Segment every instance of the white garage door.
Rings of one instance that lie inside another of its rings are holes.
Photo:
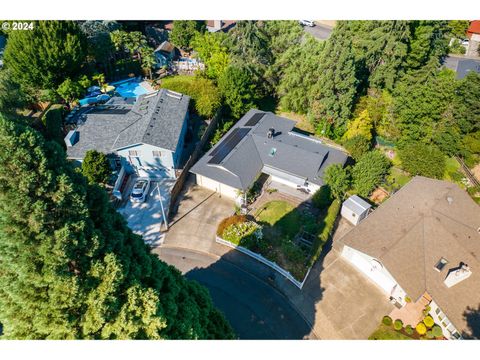
[[[200,175],[196,175],[196,180],[197,184],[201,186],[216,192],[224,196],[232,199],[236,199],[237,197],[237,190],[231,187],[206,177]]]
[[[366,258],[355,252],[354,251],[349,260],[360,270],[380,287],[388,294],[391,294],[396,282],[385,274],[382,272],[384,271],[383,266],[381,263],[374,259],[370,260]]]

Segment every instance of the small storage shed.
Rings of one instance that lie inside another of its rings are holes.
[[[367,202],[358,196],[357,195],[353,195],[346,200],[342,205],[341,214],[344,218],[354,225],[356,225],[365,218],[368,214],[371,205]]]

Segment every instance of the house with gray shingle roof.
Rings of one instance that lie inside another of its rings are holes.
[[[328,165],[336,163],[345,164],[348,156],[345,152],[327,145],[317,138],[304,135],[294,130],[295,121],[278,116],[272,113],[252,109],[243,116],[227,134],[194,165],[190,171],[196,175],[196,182],[202,186],[218,192],[223,195],[240,201],[239,194],[249,190],[261,173],[269,175],[272,181],[313,194],[323,183],[322,177],[325,169]]]
[[[121,98],[112,98],[107,104],[81,110],[77,116],[76,128],[69,133],[66,138],[67,150],[67,158],[81,162],[88,150],[95,150],[105,153],[117,167],[124,166],[128,171],[137,173],[141,170],[148,173],[153,177],[174,177],[180,161],[184,144],[184,140],[187,129],[188,113],[190,98],[185,95],[165,89],[156,92],[139,96],[135,102],[125,101]]]

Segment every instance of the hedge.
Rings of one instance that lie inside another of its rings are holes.
[[[316,238],[312,248],[312,255],[307,263],[309,267],[313,265],[320,255],[324,244],[328,241],[330,237],[337,217],[339,212],[340,212],[341,204],[340,200],[335,199],[329,207],[326,216],[321,220],[325,223],[321,231]]]

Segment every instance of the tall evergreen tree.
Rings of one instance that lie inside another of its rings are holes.
[[[0,144],[4,150],[0,154],[0,317],[5,338],[21,339],[186,339],[233,338],[232,330],[221,314],[214,308],[207,291],[197,283],[188,281],[175,269],[159,260],[144,243],[141,237],[132,233],[125,221],[112,207],[105,192],[99,186],[87,184],[84,177],[65,159],[65,154],[58,144],[46,141],[34,130],[24,125],[6,120],[0,115]]]
[[[12,31],[9,36],[4,56],[6,66],[12,71],[12,79],[24,87],[35,90],[43,89],[54,90],[67,78],[77,78],[86,57],[86,39],[76,23],[71,21],[35,21],[32,31]]]

